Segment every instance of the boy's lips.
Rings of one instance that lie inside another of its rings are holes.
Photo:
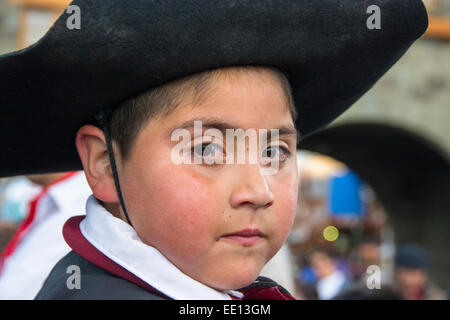
[[[266,237],[264,233],[262,233],[259,229],[255,228],[247,228],[242,230],[235,232],[223,235],[219,238],[234,242],[238,244],[247,245],[251,245],[256,243],[260,241]]]

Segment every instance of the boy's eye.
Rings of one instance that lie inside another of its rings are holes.
[[[213,143],[204,143],[193,147],[193,153],[194,158],[200,159],[201,163],[210,164],[222,164],[223,162],[223,158],[224,154],[223,149],[220,145]]]
[[[262,155],[264,162],[269,162],[273,161],[280,162],[285,162],[290,155],[290,151],[286,148],[282,146],[270,146],[263,151]]]

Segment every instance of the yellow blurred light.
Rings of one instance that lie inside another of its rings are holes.
[[[323,231],[323,236],[325,239],[326,240],[331,242],[335,241],[339,237],[339,233],[338,229],[334,226],[327,226]]]

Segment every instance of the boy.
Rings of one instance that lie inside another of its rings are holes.
[[[72,218],[66,223],[63,233],[72,251],[56,265],[36,298],[45,299],[293,299],[291,295],[269,279],[257,278],[261,269],[283,244],[291,225],[297,201],[297,171],[295,157],[298,130],[302,137],[326,125],[347,108],[375,83],[425,30],[427,23],[426,13],[420,1],[374,1],[383,14],[381,31],[368,28],[365,3],[352,1],[205,1],[158,1],[94,2],[80,0],[72,2],[82,14],[79,29],[68,29],[65,14],[38,44],[24,51],[0,58],[0,73],[10,76],[2,103],[6,127],[13,130],[18,118],[33,127],[43,128],[26,116],[20,118],[11,106],[12,101],[25,105],[31,97],[38,105],[27,112],[46,120],[45,134],[34,137],[14,137],[7,147],[14,154],[30,154],[34,142],[41,146],[51,141],[55,167],[69,169],[80,166],[74,150],[62,147],[73,138],[93,195],[86,203],[87,217]],[[38,161],[29,169],[5,160],[5,173],[57,170]],[[44,82],[51,88],[43,91],[34,90],[29,84]],[[243,132],[250,138],[236,145],[231,142]],[[17,89],[27,90],[23,100],[17,97]],[[25,141],[28,148],[20,149],[17,144]],[[67,272],[75,272],[69,280]],[[51,59],[42,58],[51,53]]]

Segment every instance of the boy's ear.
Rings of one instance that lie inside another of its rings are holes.
[[[85,125],[78,130],[76,137],[76,147],[83,166],[87,181],[91,188],[95,197],[101,201],[114,203],[119,201],[116,190],[110,164],[107,148],[106,140],[103,132],[100,128],[90,125]]]

